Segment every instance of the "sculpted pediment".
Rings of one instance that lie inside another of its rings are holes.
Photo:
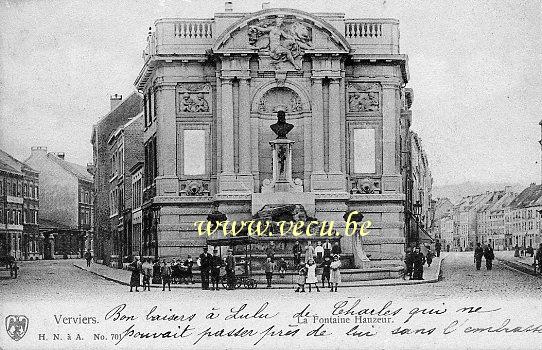
[[[314,52],[323,53],[348,53],[350,49],[348,42],[335,28],[318,17],[301,11],[281,9],[273,9],[258,12],[246,17],[230,27],[219,37],[213,49],[214,53],[258,52],[261,56],[269,57],[271,61],[291,63],[295,69],[300,69],[300,57]]]

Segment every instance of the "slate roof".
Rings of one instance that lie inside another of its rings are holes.
[[[0,149],[0,158],[2,158],[5,160],[0,160],[0,163],[4,165],[2,170],[14,172],[21,175],[23,170],[31,172],[38,174],[39,172],[35,170],[29,166],[25,163],[18,160],[6,152]]]
[[[533,206],[542,205],[542,185],[537,185],[533,184],[523,190],[510,204],[511,209],[516,209],[529,207]]]
[[[52,160],[61,166],[61,167],[75,176],[79,179],[84,181],[93,182],[93,176],[87,171],[86,167],[80,165],[75,163],[69,162],[58,157],[51,153],[47,153],[48,158]]]
[[[0,160],[0,170],[3,171],[15,174],[21,175],[22,173],[9,165],[6,163]]]

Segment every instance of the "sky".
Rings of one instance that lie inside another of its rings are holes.
[[[542,117],[542,22],[540,2],[503,0],[485,1],[448,0],[416,1],[368,0],[364,1],[306,0],[268,0],[271,7],[289,7],[311,12],[345,12],[347,18],[397,18],[400,22],[401,51],[409,56],[410,86],[414,91],[412,128],[420,135],[428,157],[435,186],[467,181],[490,182],[540,183],[541,173],[540,121]],[[117,93],[127,96],[136,89],[133,84],[143,64],[142,53],[149,27],[160,17],[192,17],[212,18],[215,12],[223,12],[225,1],[169,0],[92,0],[44,0],[40,1],[0,0],[0,148],[22,160],[28,157],[32,146],[46,146],[50,152],[65,152],[67,160],[82,164],[93,161],[90,140],[92,125],[110,110],[109,95]],[[235,12],[250,12],[260,10],[262,1],[233,1]]]

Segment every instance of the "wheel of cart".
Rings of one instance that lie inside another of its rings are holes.
[[[220,277],[220,283],[221,283],[223,288],[227,288],[228,286],[228,284],[227,275],[224,275]]]
[[[238,236],[234,237],[215,239],[211,239],[207,240],[207,245],[217,247],[221,246],[226,247],[244,246],[244,254],[240,255],[238,250],[236,257],[237,259],[235,281],[235,288],[240,288],[243,286],[249,289],[257,288],[257,283],[251,274],[252,270],[251,265],[251,252],[252,244],[257,243],[254,238],[247,236]],[[227,275],[220,276],[220,282],[224,288],[228,288],[228,282]]]
[[[247,278],[244,282],[244,284],[245,288],[249,289],[253,289],[257,288],[257,281],[255,279],[251,278]]]
[[[234,282],[235,288],[239,288],[244,284],[244,280],[242,276],[235,276],[234,278]],[[223,275],[220,279],[220,283],[222,284],[223,288],[228,288],[228,279],[227,275]]]

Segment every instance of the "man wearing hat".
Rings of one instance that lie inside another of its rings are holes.
[[[223,264],[222,265],[222,260],[220,256],[218,254],[218,249],[214,247],[213,251],[213,255],[211,261],[211,281],[212,287],[211,285],[211,290],[219,290],[220,269]]]
[[[203,253],[199,255],[199,264],[201,273],[201,277],[202,289],[207,290],[209,289],[209,272],[211,264],[212,256],[212,255],[208,253],[208,248],[206,245],[203,249]]]

